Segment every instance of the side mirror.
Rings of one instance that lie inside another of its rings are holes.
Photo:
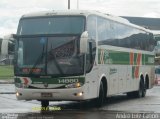
[[[80,41],[80,52],[81,54],[85,54],[88,53],[88,32],[86,31],[84,31],[81,36]]]

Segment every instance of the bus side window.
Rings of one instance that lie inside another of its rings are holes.
[[[91,16],[88,17],[87,22],[87,29],[89,37],[90,38],[94,39],[95,41],[96,37],[96,25],[97,17],[91,15]]]
[[[89,54],[85,55],[88,57],[86,57],[86,61],[87,63],[86,62],[87,67],[87,69],[86,67],[88,73],[91,69],[93,65],[95,59],[96,49],[96,34],[97,30],[96,25],[97,27],[96,23],[97,25],[97,17],[92,15],[88,17],[87,22],[87,29],[89,37],[89,43],[88,44],[89,48],[88,52],[89,50]]]

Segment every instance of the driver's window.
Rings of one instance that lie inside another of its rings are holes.
[[[87,22],[87,28],[89,39],[88,47],[89,49],[88,48],[89,54],[87,54],[86,61],[87,69],[86,67],[88,73],[92,68],[94,64],[96,51],[96,41],[97,29],[96,25],[97,27],[97,17],[92,15],[88,17]]]
[[[96,38],[96,27],[97,17],[95,16],[89,16],[87,20],[87,29],[89,37],[90,38],[95,40]]]

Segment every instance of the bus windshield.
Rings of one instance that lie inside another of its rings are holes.
[[[75,36],[71,35],[73,36],[67,36],[39,37],[32,36],[28,37],[23,37],[18,39],[17,55],[16,74],[19,75],[49,75],[53,76],[78,75],[83,73],[83,56],[79,54],[79,40],[80,36]]]
[[[55,16],[53,17],[32,18],[22,18],[19,23],[19,26],[17,31],[17,35],[21,35],[44,34],[81,34],[84,30],[85,18],[82,16]]]
[[[80,55],[79,50],[80,35],[81,35],[85,28],[85,17],[81,16],[51,16],[49,17],[35,17],[23,18],[20,20],[17,32],[17,38],[16,57],[15,74],[18,75],[28,76],[33,75],[50,75],[52,76],[79,75],[84,73],[83,69],[83,62],[84,58]]]

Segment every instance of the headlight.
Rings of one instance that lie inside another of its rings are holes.
[[[81,83],[77,82],[79,83],[68,84],[64,87],[68,88],[77,88],[82,86],[82,83]]]

